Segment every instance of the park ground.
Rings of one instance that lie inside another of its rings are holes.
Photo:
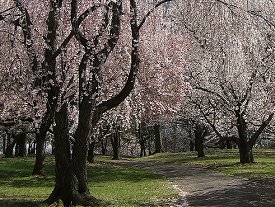
[[[250,164],[238,164],[238,152],[235,150],[212,150],[206,150],[207,157],[203,158],[197,158],[195,152],[177,153],[162,153],[143,158],[123,158],[117,161],[112,160],[106,156],[97,156],[96,163],[90,164],[88,169],[90,188],[93,195],[104,201],[105,206],[134,206],[217,206],[264,206],[268,207],[275,206],[275,150],[267,149],[255,150],[255,159],[256,163]],[[41,203],[50,193],[54,185],[54,159],[50,155],[47,159],[45,167],[46,175],[43,177],[31,176],[31,172],[34,159],[33,157],[21,158],[0,159],[0,207],[43,206]]]

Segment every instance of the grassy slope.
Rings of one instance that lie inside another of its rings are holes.
[[[261,181],[269,183],[275,184],[275,149],[255,149],[254,152],[255,163],[251,164],[240,164],[238,151],[234,149],[232,150],[224,150],[210,149],[206,151],[206,158],[197,158],[195,152],[177,153],[163,153],[152,156],[139,159],[145,161],[152,161],[168,163],[183,164],[197,165],[217,170],[217,171],[233,175],[241,176],[253,180]]]
[[[175,192],[169,188],[169,184],[165,179],[160,176],[156,175],[149,171],[145,170],[120,167],[110,162],[105,162],[104,159],[100,158],[102,160],[88,167],[88,173],[90,188],[93,195],[98,198],[111,203],[109,206],[153,206],[155,202],[161,199],[174,196]],[[54,186],[54,162],[51,157],[46,159],[46,176],[42,177],[30,176],[34,158],[22,158],[0,159],[0,206],[8,207],[9,206],[39,206],[39,202],[47,198]]]

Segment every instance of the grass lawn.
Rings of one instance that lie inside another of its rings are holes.
[[[155,203],[166,198],[175,196],[176,192],[172,189],[167,181],[162,177],[154,174],[147,170],[128,168],[119,166],[112,162],[108,162],[107,157],[98,157],[99,161],[93,164],[88,167],[88,173],[90,189],[91,193],[96,197],[111,204],[107,206],[134,206],[154,206]],[[34,158],[22,158],[0,159],[0,207],[20,207],[27,206],[32,207],[37,206],[41,206],[39,203],[45,199],[51,192],[54,186],[54,162],[52,157],[47,157],[45,166],[46,176],[42,177],[35,176],[31,176],[32,167],[34,162]]]
[[[147,161],[151,161],[167,163],[197,165],[208,168],[214,169],[220,172],[233,175],[241,176],[247,178],[251,180],[263,182],[275,185],[275,149],[253,149],[254,155],[255,163],[249,164],[239,164],[239,154],[237,149],[228,150],[226,149],[222,150],[218,149],[206,149],[206,157],[202,158],[197,158],[195,152],[175,153],[162,153],[158,154],[148,157],[142,158],[138,158],[138,160]]]

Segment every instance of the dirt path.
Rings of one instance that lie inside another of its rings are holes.
[[[248,181],[244,179],[215,172],[211,170],[197,167],[192,167],[185,165],[175,165],[158,163],[123,161],[119,163],[134,167],[150,169],[157,173],[166,177],[179,192],[179,199],[173,203],[169,202],[161,206],[178,207],[188,207],[190,206],[201,207],[205,206],[218,207],[275,207],[275,188],[265,185]]]

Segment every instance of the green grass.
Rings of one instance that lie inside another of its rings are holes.
[[[109,162],[106,157],[99,157],[99,161],[95,164],[89,166],[88,169],[89,184],[91,193],[96,197],[111,204],[107,206],[154,206],[155,203],[166,198],[175,196],[176,192],[170,188],[169,184],[163,177],[154,174],[150,171],[146,170],[130,168],[119,166],[112,162]],[[38,204],[49,196],[54,186],[54,162],[52,157],[47,158],[45,168],[46,176],[42,177],[35,176],[31,176],[31,172],[34,161],[34,158],[22,158],[0,159],[0,207],[18,206],[42,206]]]
[[[247,178],[251,180],[269,183],[275,185],[275,149],[254,149],[254,155],[255,163],[249,164],[239,164],[239,155],[238,150],[234,149],[230,150],[208,149],[206,152],[206,157],[202,158],[197,158],[195,152],[175,153],[162,153],[158,154],[148,157],[142,158],[138,158],[138,160],[159,162],[166,163],[183,164],[194,165],[213,169],[223,173],[239,176]]]

